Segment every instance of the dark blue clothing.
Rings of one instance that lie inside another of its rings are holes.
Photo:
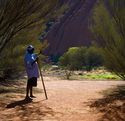
[[[37,62],[33,63],[36,59],[37,57],[37,55],[35,54],[26,53],[24,60],[25,64],[25,66],[28,78],[29,79],[33,77],[37,77],[38,79],[39,75],[39,71]]]

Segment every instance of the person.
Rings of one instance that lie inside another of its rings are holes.
[[[34,54],[34,47],[31,45],[30,44],[27,48],[26,53],[24,59],[25,66],[28,78],[27,82],[26,93],[26,98],[24,99],[31,99],[36,97],[33,95],[33,87],[36,87],[37,85],[37,78],[39,77],[39,73],[38,64],[37,65],[38,58],[37,54]],[[29,95],[30,92],[30,97]]]

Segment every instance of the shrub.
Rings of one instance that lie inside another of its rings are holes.
[[[124,49],[125,45],[125,0],[108,0],[106,4],[106,6],[103,0],[101,0],[97,5],[94,10],[92,30],[94,34],[98,44],[102,49],[102,53],[104,58],[105,65],[107,68],[109,70],[114,72],[123,79],[125,79],[125,53]],[[108,8],[106,7],[107,5],[108,7]]]
[[[87,71],[91,71],[93,68],[98,67],[103,65],[103,59],[101,53],[98,51],[100,50],[95,47],[91,47],[87,49],[86,56],[86,61],[85,66]]]
[[[101,66],[103,62],[102,56],[101,55],[96,48],[97,47],[88,47],[90,48],[84,47],[72,47],[74,48],[70,48],[65,54],[64,52],[64,55],[60,57],[59,61],[59,65],[64,69],[67,70],[66,73],[67,77],[69,78],[68,76],[71,76],[71,72],[75,70],[81,70],[86,69],[84,70],[90,71],[95,67]],[[67,72],[69,73],[68,75],[67,73]]]

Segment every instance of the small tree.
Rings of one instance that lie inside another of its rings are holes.
[[[95,40],[96,39],[99,46],[102,47],[102,53],[104,57],[105,65],[109,70],[114,72],[119,76],[124,79],[125,79],[125,50],[124,52],[125,44],[125,0],[108,0],[106,4],[106,6],[103,0],[101,0],[94,9],[93,20],[92,30],[95,36]]]
[[[67,79],[69,79],[72,73],[77,67],[78,66],[79,66],[78,62],[76,58],[76,55],[79,49],[78,47],[73,47],[75,48],[70,48],[61,58],[60,56],[59,63],[59,64],[65,71]]]

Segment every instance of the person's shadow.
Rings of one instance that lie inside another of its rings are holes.
[[[13,102],[7,105],[6,108],[15,108],[17,106],[21,106],[25,105],[29,103],[32,103],[32,99],[24,99],[22,100]]]

